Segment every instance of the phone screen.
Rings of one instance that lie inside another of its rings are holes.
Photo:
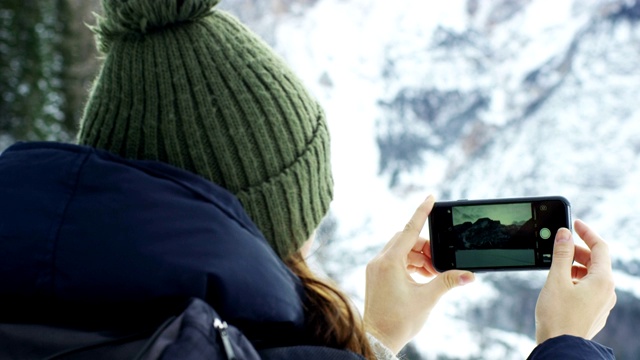
[[[563,198],[526,198],[444,202],[436,203],[429,219],[434,266],[440,271],[454,268],[477,270],[531,269],[550,267],[555,234],[560,227],[570,227],[569,203]]]

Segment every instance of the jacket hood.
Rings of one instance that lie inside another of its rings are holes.
[[[0,295],[12,306],[0,308],[0,318],[62,321],[68,323],[133,322],[159,318],[182,307],[192,297],[204,299],[227,321],[241,328],[250,337],[280,327],[284,329],[300,328],[304,322],[301,285],[298,280],[279,259],[233,195],[222,188],[196,175],[159,162],[127,160],[94,148],[60,143],[19,143],[6,150],[0,157]]]

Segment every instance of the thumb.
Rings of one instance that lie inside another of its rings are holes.
[[[558,230],[555,238],[551,268],[550,267],[549,277],[554,277],[560,279],[564,279],[571,280],[571,272],[574,259],[575,249],[571,233],[568,229],[562,228]]]
[[[457,270],[450,270],[437,275],[434,279],[428,283],[428,290],[430,295],[439,298],[451,289],[473,282],[475,280],[475,276],[471,271]]]

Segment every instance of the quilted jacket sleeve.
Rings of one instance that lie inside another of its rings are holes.
[[[578,337],[566,335],[557,337],[552,338],[537,346],[529,356],[527,360],[551,360],[555,359],[562,360],[616,360],[612,349],[604,346],[595,342]]]

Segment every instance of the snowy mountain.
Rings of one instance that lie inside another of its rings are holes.
[[[635,339],[635,324],[640,318],[640,153],[640,66],[640,0],[502,0],[498,1],[456,0],[441,2],[413,0],[380,1],[368,0],[320,0],[299,2],[281,1],[277,17],[254,16],[252,25],[270,41],[311,88],[325,108],[330,124],[336,188],[335,198],[315,260],[361,303],[364,292],[364,265],[397,230],[401,229],[423,197],[432,192],[440,199],[479,198],[544,195],[563,195],[572,202],[573,217],[585,220],[608,239],[614,259],[619,301],[606,328],[596,339],[614,348],[619,359],[637,358],[640,346]],[[416,359],[523,359],[535,345],[533,309],[546,272],[480,274],[477,282],[446,294],[413,344]],[[254,0],[226,6],[241,14],[258,6]]]
[[[365,265],[397,231],[401,230],[422,199],[432,192],[439,200],[546,195],[561,195],[571,200],[573,217],[583,219],[608,240],[614,263],[618,300],[606,327],[595,340],[614,348],[618,359],[637,359],[640,352],[636,325],[640,320],[640,92],[640,0],[459,0],[437,1],[411,0],[223,0],[219,6],[232,12],[269,42],[300,75],[326,110],[332,136],[332,157],[336,187],[331,212],[321,227],[312,260],[318,270],[335,278],[360,307],[363,303]],[[406,350],[408,359],[524,359],[534,346],[534,307],[547,272],[479,273],[476,282],[447,293],[434,310],[423,330]],[[0,151],[15,141],[10,135],[0,133]]]

